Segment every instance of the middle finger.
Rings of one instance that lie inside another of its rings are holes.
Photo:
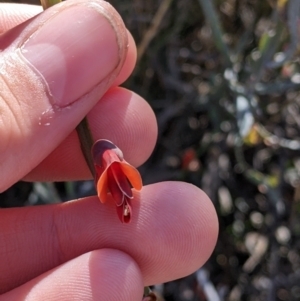
[[[155,116],[152,110],[146,101],[136,94],[123,88],[115,87],[108,91],[88,115],[88,119],[94,140],[101,139],[107,139],[112,141],[123,151],[125,160],[135,166],[139,166],[149,157],[155,145],[157,134],[157,126]],[[81,151],[77,134],[75,129],[49,156],[25,177],[25,180],[32,181],[61,181],[87,179],[92,178]]]

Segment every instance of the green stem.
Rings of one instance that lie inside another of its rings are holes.
[[[50,7],[61,2],[63,0],[40,0],[43,8],[45,10]]]
[[[227,46],[223,40],[223,33],[213,2],[213,0],[198,0],[200,5],[201,5],[204,15],[207,21],[211,28],[213,37],[216,44],[216,46],[221,53],[225,62],[226,67],[231,67],[232,63],[230,57],[229,50]]]

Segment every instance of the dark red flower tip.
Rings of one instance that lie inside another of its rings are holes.
[[[132,210],[130,202],[133,198],[132,188],[140,191],[142,187],[142,179],[137,169],[124,160],[122,151],[114,144],[108,140],[101,139],[95,142],[92,149],[92,154],[96,171],[95,183],[99,199],[103,204],[109,199],[108,194],[110,193],[115,202],[119,219],[124,223],[130,222],[132,215]]]

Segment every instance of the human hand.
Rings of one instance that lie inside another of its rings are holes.
[[[47,10],[33,19],[29,19],[43,10],[39,7],[9,4],[0,4],[0,32],[5,32],[0,38],[0,138],[0,192],[4,190],[20,179],[45,181],[86,179],[91,177],[81,152],[77,136],[74,129],[82,118],[87,114],[94,139],[104,138],[114,141],[122,150],[127,161],[136,166],[142,164],[150,154],[155,144],[157,129],[154,115],[147,103],[133,92],[116,87],[130,75],[135,63],[136,52],[134,43],[117,14],[107,3],[100,0],[84,1],[70,0]],[[101,205],[97,197],[91,197],[55,205],[6,209],[0,210],[0,300],[141,300],[143,286],[168,281],[190,274],[201,266],[209,257],[215,245],[218,229],[218,223],[214,208],[207,196],[199,189],[189,184],[177,182],[166,182],[145,186],[132,203],[134,213],[130,224],[121,224],[115,213],[114,204]]]

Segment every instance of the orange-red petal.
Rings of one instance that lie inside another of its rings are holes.
[[[108,181],[107,168],[102,174],[99,179],[97,183],[97,192],[99,199],[102,203],[104,203],[108,200],[107,195],[109,189],[108,188]]]
[[[123,172],[126,176],[133,188],[134,188],[137,190],[141,190],[142,188],[142,179],[138,170],[129,164],[125,161],[121,162],[120,166]]]

